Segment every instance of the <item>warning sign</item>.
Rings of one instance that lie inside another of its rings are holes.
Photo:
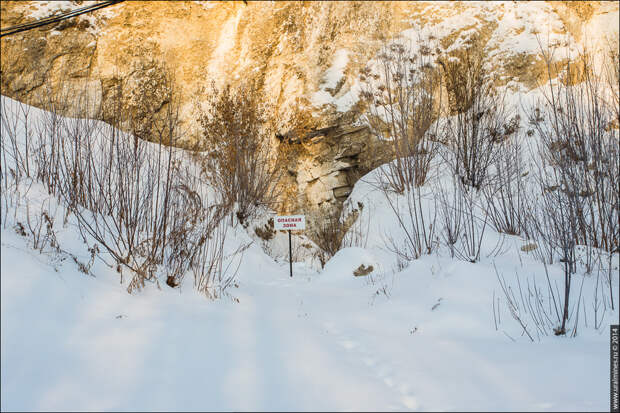
[[[274,220],[274,228],[277,230],[301,230],[305,229],[305,215],[290,215],[288,216],[276,216]]]

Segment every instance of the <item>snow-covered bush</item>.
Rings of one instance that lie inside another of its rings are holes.
[[[568,58],[562,65],[553,63],[553,50],[540,47],[548,70],[547,83],[541,86],[542,100],[529,114],[529,121],[534,126],[537,138],[531,146],[534,169],[534,184],[530,189],[535,195],[529,202],[526,231],[536,242],[535,254],[546,266],[558,261],[563,270],[563,288],[561,293],[550,286],[547,290],[549,311],[540,306],[538,317],[533,322],[537,329],[545,331],[552,330],[557,335],[568,334],[570,321],[574,322],[572,335],[576,335],[581,291],[575,296],[573,279],[579,273],[596,273],[597,280],[604,274],[609,288],[609,299],[605,304],[614,307],[613,258],[619,249],[620,229],[619,165],[620,160],[618,128],[612,125],[617,118],[618,95],[613,93],[614,87],[608,88],[602,73],[595,68],[590,55],[584,52],[575,59]],[[551,73],[561,73],[560,78],[554,78]],[[600,301],[597,288],[594,301]],[[520,316],[516,316],[523,326],[528,331]],[[616,61],[605,65],[617,65]],[[570,300],[578,300],[577,305]]]
[[[43,184],[50,196],[58,199],[63,208],[65,225],[70,216],[74,219],[84,242],[112,257],[123,282],[123,267],[131,272],[128,292],[144,286],[147,281],[158,283],[162,276],[171,287],[179,286],[186,273],[193,273],[196,288],[208,295],[219,295],[232,280],[225,264],[224,243],[227,231],[224,218],[231,207],[209,188],[202,184],[205,180],[202,169],[191,160],[187,153],[172,146],[181,135],[178,118],[178,108],[174,99],[155,115],[150,127],[152,143],[122,132],[111,125],[91,119],[61,117],[52,102],[32,116],[30,106],[2,97],[2,195],[5,225],[7,210],[19,207],[13,200],[23,180],[37,181]],[[50,216],[46,210],[35,211],[28,209],[26,228],[32,233],[36,248],[43,250],[42,244],[54,243]],[[119,102],[114,124],[131,125]]]

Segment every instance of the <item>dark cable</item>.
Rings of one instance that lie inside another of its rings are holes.
[[[41,19],[31,22],[0,29],[0,37],[1,37],[33,29],[39,27],[62,21],[63,20],[83,14],[119,3],[125,0],[112,0],[110,1],[105,1],[97,4],[76,9],[66,13]]]

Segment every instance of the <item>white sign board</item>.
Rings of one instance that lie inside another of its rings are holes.
[[[305,229],[305,225],[306,223],[304,215],[291,215],[287,216],[276,216],[274,219],[274,228],[277,230],[301,230]]]

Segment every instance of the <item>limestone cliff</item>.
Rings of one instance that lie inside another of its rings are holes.
[[[188,132],[185,144],[197,140],[195,103],[201,101],[210,82],[235,85],[248,80],[258,81],[266,97],[275,109],[279,132],[285,135],[302,113],[312,119],[313,136],[297,153],[296,161],[289,166],[289,179],[296,189],[299,201],[290,209],[340,204],[357,178],[387,159],[379,144],[359,122],[359,71],[374,57],[384,38],[399,35],[415,39],[419,36],[437,42],[437,53],[455,55],[475,37],[488,58],[497,84],[525,90],[535,87],[545,68],[538,52],[537,36],[565,53],[579,46],[601,47],[607,38],[618,38],[618,2],[334,2],[208,1],[150,2],[131,1],[122,3],[53,25],[1,38],[1,94],[36,104],[38,96],[61,95],[61,85],[72,90],[88,90],[92,102],[106,110],[112,97],[111,89],[119,79],[126,79],[130,85],[146,81],[153,88],[149,98],[156,109],[165,104],[165,94],[157,92],[162,69],[171,71],[181,98],[181,118]],[[1,24],[3,28],[78,7],[90,2],[1,1]],[[65,113],[89,116],[96,108],[83,107],[64,94]]]

